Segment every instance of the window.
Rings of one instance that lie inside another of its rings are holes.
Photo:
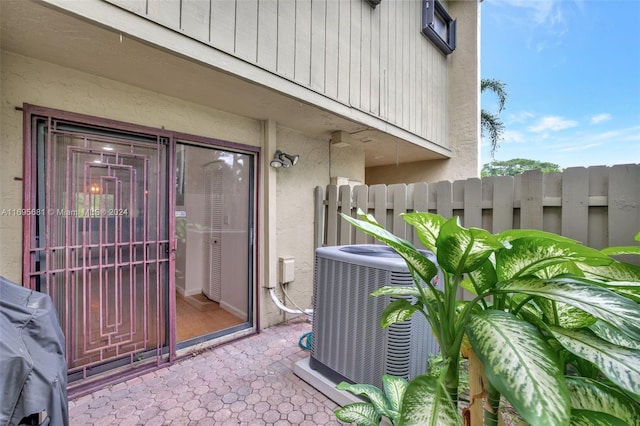
[[[452,53],[456,47],[456,22],[448,13],[439,0],[423,0],[422,15],[422,33],[428,38],[446,55]]]

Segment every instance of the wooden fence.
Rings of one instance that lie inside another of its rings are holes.
[[[339,216],[340,212],[356,217],[357,208],[369,213],[389,231],[416,244],[417,240],[411,228],[407,226],[399,214],[404,212],[417,211],[437,213],[447,218],[459,216],[463,226],[483,228],[493,233],[509,229],[534,229],[552,232],[580,241],[584,244],[598,249],[609,246],[635,245],[634,237],[640,230],[640,164],[570,168],[561,173],[542,173],[538,171],[529,171],[517,176],[476,178],[452,182],[359,186],[328,186],[326,191],[321,187],[316,187],[315,224],[315,247],[350,244],[369,243],[373,240],[354,228]]]

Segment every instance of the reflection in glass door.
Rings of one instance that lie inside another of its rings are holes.
[[[176,149],[176,236],[177,242],[176,265],[176,324],[178,347],[183,347],[201,341],[210,339],[252,326],[252,269],[253,195],[253,175],[254,159],[253,155],[178,142]]]

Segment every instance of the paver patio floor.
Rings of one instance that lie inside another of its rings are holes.
[[[294,374],[293,369],[295,363],[309,354],[298,346],[299,338],[312,328],[303,318],[298,318],[264,330],[259,334],[241,339],[176,362],[170,366],[69,401],[70,425],[302,425],[340,425],[333,413],[336,404]]]

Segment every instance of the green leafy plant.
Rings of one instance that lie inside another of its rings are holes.
[[[389,413],[387,405],[376,402],[383,398],[368,387],[365,394],[355,385],[340,384],[341,388],[370,397],[376,394],[375,402],[358,404],[358,408],[374,414],[360,419],[345,416],[352,411],[348,405],[335,413],[339,419],[360,424],[376,424],[382,414],[395,424],[453,425],[462,423],[458,408],[461,348],[466,341],[483,366],[485,376],[484,425],[497,425],[501,400],[506,400],[519,415],[532,425],[606,424],[640,424],[640,267],[613,259],[614,254],[640,254],[640,246],[610,248],[602,251],[583,246],[576,241],[547,232],[531,230],[511,230],[493,235],[486,230],[461,227],[457,218],[449,219],[427,213],[407,213],[402,216],[415,230],[422,245],[436,255],[438,267],[410,243],[386,231],[371,216],[360,213],[361,219],[342,216],[359,229],[392,247],[406,262],[414,278],[413,286],[380,288],[371,294],[400,297],[387,306],[381,318],[381,327],[409,319],[416,312],[425,316],[439,344],[445,367],[440,374],[427,374],[416,377],[406,385],[399,401]],[[460,286],[474,294],[472,301],[457,300]],[[432,282],[440,267],[444,280],[436,287]]]

